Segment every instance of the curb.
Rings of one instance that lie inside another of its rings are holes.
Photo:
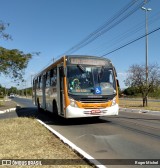
[[[91,163],[93,164],[98,168],[107,168],[107,167],[103,165],[94,158],[78,147],[62,135],[50,127],[40,120],[37,119],[38,122],[44,126],[55,135],[62,141],[70,147],[75,151],[78,153]]]
[[[0,111],[0,115],[1,114],[13,111],[14,110],[16,110],[16,108],[11,108],[4,110]]]
[[[138,109],[124,108],[119,108],[119,110],[122,110],[126,112],[132,112],[145,113],[159,113],[160,115],[160,111],[154,111],[148,110]]]

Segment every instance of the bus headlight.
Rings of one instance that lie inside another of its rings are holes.
[[[112,101],[112,106],[116,105],[116,97],[114,97]]]
[[[73,107],[78,107],[75,100],[71,98],[69,98],[70,102],[70,105]]]

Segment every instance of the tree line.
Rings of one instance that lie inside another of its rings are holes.
[[[129,87],[122,90],[120,90],[120,95],[119,93],[120,97],[127,97],[131,98],[135,97],[133,98],[138,97],[142,97],[141,92],[139,92],[139,90],[135,87]],[[148,96],[149,98],[160,99],[160,88],[156,89],[158,90],[154,90],[148,94]]]
[[[3,98],[10,95],[12,92],[14,95],[21,96],[27,96],[25,97],[29,96],[32,96],[32,87],[22,89],[18,89],[15,87],[8,88],[4,87],[1,85],[0,86],[0,98]]]

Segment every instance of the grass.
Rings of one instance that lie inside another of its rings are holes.
[[[0,98],[0,107],[4,106],[5,102],[4,103],[4,98]]]
[[[120,107],[125,108],[141,109],[147,110],[160,111],[160,102],[158,102],[148,101],[148,105],[147,107],[143,107],[142,104],[143,104],[142,100],[137,99],[137,101],[132,100],[134,101],[131,100],[131,99],[120,99]]]
[[[4,98],[3,100],[0,100],[0,111],[3,110],[1,111],[11,108],[15,108],[16,107],[16,103],[15,102],[11,100],[7,100],[7,102]]]
[[[12,119],[9,119],[1,120],[0,125],[0,130],[1,134],[0,139],[0,158],[3,159],[75,159],[80,160],[85,163],[81,165],[54,165],[50,165],[42,166],[47,168],[54,167],[79,167],[77,168],[84,167],[93,167],[88,164],[70,148],[61,141],[44,127],[40,124],[37,120],[29,118],[16,118]],[[34,167],[43,167],[41,166],[31,166]],[[20,167],[22,166],[17,166]]]
[[[4,102],[2,101],[0,101],[0,107],[4,106]]]

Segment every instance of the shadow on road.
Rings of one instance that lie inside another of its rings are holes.
[[[64,117],[57,116],[47,111],[42,110],[40,111],[35,107],[26,107],[22,108],[19,106],[16,107],[16,112],[18,116],[18,117],[22,117],[35,118],[40,120],[49,125],[80,125],[89,124],[102,123],[106,123],[110,122],[99,118],[93,117],[95,118],[82,118],[68,119],[62,118]]]

